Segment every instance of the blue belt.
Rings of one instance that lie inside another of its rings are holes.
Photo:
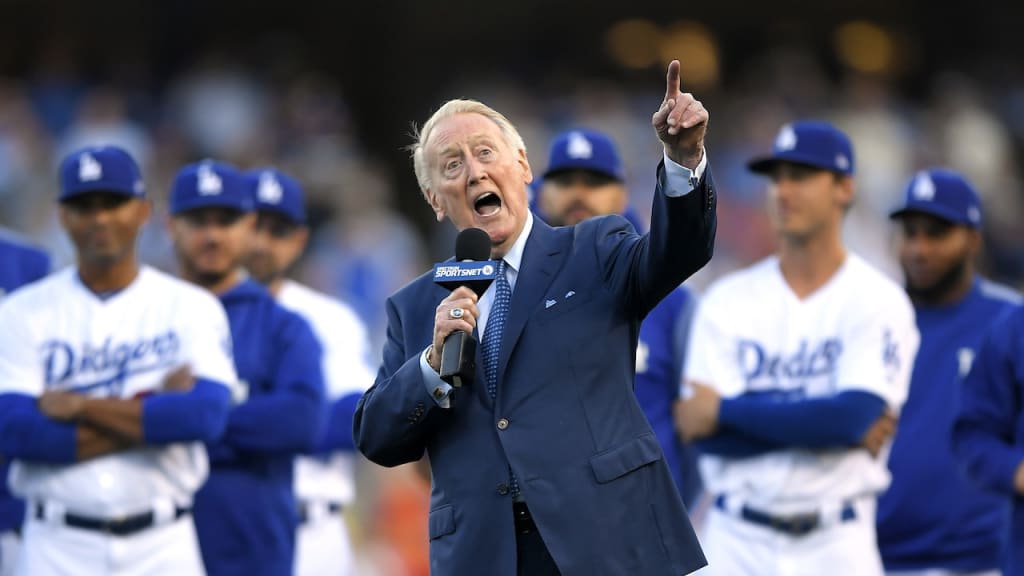
[[[739,516],[743,519],[754,524],[761,525],[792,536],[803,536],[820,527],[822,523],[821,512],[816,512],[788,515],[775,515],[743,505],[739,511]],[[856,519],[857,515],[852,503],[847,502],[842,505],[839,518],[841,522],[847,522]],[[715,498],[715,506],[721,510],[728,512],[725,495],[720,495]]]

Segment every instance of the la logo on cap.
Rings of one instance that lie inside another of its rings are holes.
[[[976,206],[970,206],[968,209],[968,218],[972,223],[976,224],[980,223],[981,219],[981,214],[979,208]]]
[[[222,191],[222,183],[221,179],[212,168],[209,164],[203,164],[198,168],[197,175],[197,189],[200,195],[208,196],[211,195],[219,195]]]
[[[85,182],[99,180],[102,176],[102,165],[90,154],[87,152],[81,155],[79,159],[79,167],[78,176],[80,181]]]
[[[283,192],[281,185],[271,172],[267,171],[261,174],[258,186],[257,193],[260,201],[269,204],[277,204],[282,200]]]
[[[567,147],[567,155],[572,158],[577,159],[588,159],[592,157],[593,153],[592,144],[588,141],[584,135],[578,132],[571,132],[569,136]]]
[[[934,183],[930,177],[926,172],[921,172],[916,175],[912,190],[912,194],[915,199],[923,201],[933,201],[935,194],[935,187]]]
[[[781,150],[791,150],[795,148],[797,144],[797,135],[791,126],[787,124],[788,125],[783,126],[776,138],[775,145],[776,149]]]

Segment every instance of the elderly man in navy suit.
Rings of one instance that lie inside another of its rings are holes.
[[[708,112],[692,95],[679,91],[679,62],[669,64],[665,98],[651,121],[665,152],[658,173],[650,233],[641,236],[619,215],[594,218],[570,227],[552,228],[530,214],[527,191],[532,174],[522,139],[506,117],[477,101],[449,100],[424,124],[412,149],[415,170],[421,189],[439,221],[449,219],[457,229],[481,228],[488,234],[498,278],[480,297],[464,286],[449,293],[425,274],[394,294],[387,303],[389,324],[382,364],[375,383],[360,400],[353,423],[356,445],[371,461],[391,467],[429,456],[432,466],[432,494],[429,524],[431,574],[438,576],[578,576],[613,575],[676,576],[696,570],[706,563],[657,441],[633,393],[635,352],[641,319],[668,293],[711,259],[715,230],[715,195],[704,149]],[[454,389],[439,378],[443,341],[454,330],[473,334],[481,341],[473,383]]]

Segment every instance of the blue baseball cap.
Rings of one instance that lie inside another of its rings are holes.
[[[92,192],[107,192],[130,197],[144,197],[144,186],[138,165],[128,152],[116,146],[92,146],[75,151],[63,159],[60,168],[60,192],[58,200],[62,202],[71,198]]]
[[[749,170],[758,173],[770,173],[779,162],[786,162],[810,166],[847,175],[854,174],[854,156],[850,140],[844,133],[828,123],[817,121],[799,121],[783,126],[776,137],[771,155],[751,160],[748,164]]]
[[[262,168],[245,173],[245,180],[246,186],[255,201],[255,210],[273,212],[284,216],[294,223],[302,225],[306,223],[306,215],[303,190],[298,181],[281,171],[271,168]]]
[[[606,134],[592,130],[576,129],[557,134],[551,145],[547,170],[542,176],[546,178],[556,173],[574,170],[585,170],[609,176],[615,180],[624,181],[625,177],[622,161],[611,138]]]
[[[921,170],[912,177],[906,188],[902,205],[890,213],[890,219],[897,219],[911,212],[918,212],[928,214],[949,222],[973,228],[979,228],[982,222],[981,205],[978,194],[962,174],[952,170],[937,168]]]
[[[186,211],[200,208],[215,207],[232,209],[242,212],[251,212],[254,207],[253,197],[245,185],[242,173],[230,165],[222,162],[205,160],[184,167],[177,173],[170,192],[170,214],[176,215]]]

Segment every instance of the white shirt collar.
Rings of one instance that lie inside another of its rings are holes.
[[[523,253],[525,249],[525,245],[532,229],[534,218],[532,211],[528,211],[527,218],[518,237],[504,258],[506,265],[517,273],[520,269]]]

